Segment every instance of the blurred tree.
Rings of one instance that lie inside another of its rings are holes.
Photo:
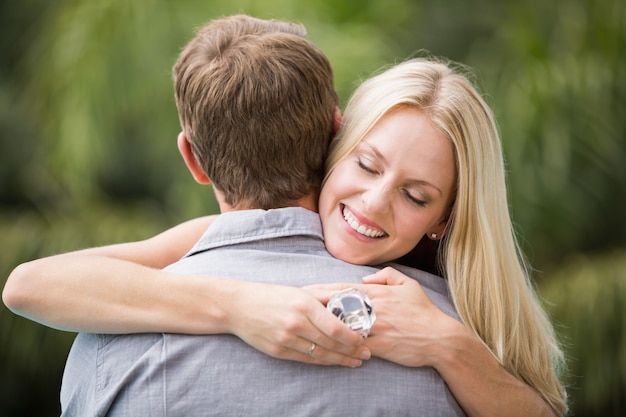
[[[574,256],[568,264],[553,274],[550,281],[544,284],[542,293],[553,316],[558,322],[568,325],[556,327],[568,347],[569,368],[567,378],[570,394],[573,400],[572,408],[577,416],[621,416],[626,408],[626,320],[624,313],[626,306],[626,253],[622,250],[593,258],[582,255]]]
[[[469,4],[461,0],[452,0],[443,4],[435,2],[418,2],[410,9],[412,24],[402,25],[400,30],[389,31],[407,52],[423,48],[435,54],[465,63],[472,67],[499,121],[508,163],[512,210],[534,264],[542,267],[559,262],[573,252],[601,252],[626,244],[626,223],[619,220],[626,209],[626,199],[621,191],[626,190],[626,118],[626,8],[622,1],[616,0],[595,1],[585,0],[546,2],[537,0],[516,3],[482,0]]]
[[[622,163],[626,158],[626,121],[623,116],[626,112],[626,9],[621,1],[540,2],[533,8],[512,8],[514,12],[503,18],[502,25],[493,38],[472,53],[471,60],[477,65],[482,62],[483,79],[496,107],[503,135],[510,173],[513,211],[537,265],[544,266],[559,262],[574,252],[601,252],[626,244],[626,224],[618,220],[626,210],[626,199],[621,191],[626,189],[626,166]]]
[[[0,205],[19,206],[27,202],[27,171],[25,167],[30,159],[38,141],[37,120],[34,114],[28,112],[16,98],[20,97],[24,81],[22,77],[22,56],[37,36],[37,28],[49,11],[48,3],[35,0],[26,0],[17,7],[10,1],[0,1],[0,18],[2,34],[0,38],[0,104],[0,156]],[[24,25],[28,20],[32,25]]]

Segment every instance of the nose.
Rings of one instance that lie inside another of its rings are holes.
[[[378,183],[374,184],[371,184],[368,188],[362,195],[362,202],[365,210],[372,213],[385,213],[389,211],[391,200],[391,190],[383,183]]]

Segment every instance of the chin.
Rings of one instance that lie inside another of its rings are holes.
[[[353,253],[351,248],[346,246],[345,244],[340,244],[336,245],[331,242],[326,241],[326,248],[331,255],[336,258],[345,262],[360,265],[365,265],[367,260],[361,255],[363,254]]]
[[[344,252],[344,256],[335,256],[337,258],[349,263],[357,265],[375,265],[378,263],[374,257],[365,256],[361,253],[355,253],[345,254]]]

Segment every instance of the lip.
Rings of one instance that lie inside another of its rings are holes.
[[[363,216],[361,213],[344,204],[339,204],[339,216],[348,232],[357,239],[364,241],[376,241],[390,237],[382,227]],[[350,214],[361,226],[363,226],[371,231],[369,232],[382,232],[383,234],[379,236],[370,236],[360,233],[351,226],[346,219],[343,213],[345,208]]]

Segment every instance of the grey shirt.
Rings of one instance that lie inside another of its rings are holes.
[[[61,392],[62,416],[192,417],[198,416],[457,416],[464,414],[439,374],[432,367],[408,368],[375,357],[356,369],[336,366],[322,366],[275,359],[256,350],[233,335],[196,336],[171,334],[108,335],[80,333],[75,340],[66,365]],[[208,274],[250,281],[296,286],[318,283],[351,282],[360,283],[363,276],[375,272],[375,268],[349,264],[333,258],[325,249],[318,215],[302,208],[288,208],[273,210],[247,210],[222,214],[184,258],[166,269],[183,274]],[[448,296],[446,282],[441,278],[408,268],[401,270],[418,280],[431,299],[446,313],[458,319]]]

